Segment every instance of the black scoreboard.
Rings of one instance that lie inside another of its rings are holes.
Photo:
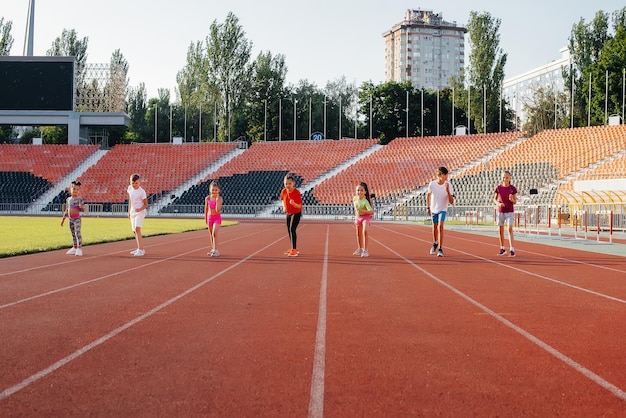
[[[75,57],[29,57],[1,56],[0,61],[0,110],[35,110],[74,111],[74,105]]]

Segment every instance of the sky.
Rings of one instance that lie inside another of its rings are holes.
[[[293,84],[305,79],[321,88],[345,75],[348,83],[384,82],[384,40],[382,34],[404,19],[406,9],[430,10],[442,15],[444,20],[466,26],[471,11],[490,13],[492,17],[500,19],[500,46],[507,55],[505,78],[516,76],[560,58],[560,49],[567,46],[572,27],[582,19],[589,23],[599,10],[611,13],[624,7],[623,0],[571,0],[565,3],[554,0],[527,0],[523,2],[511,2],[499,0],[449,0],[445,1],[371,0],[228,0],[36,0],[34,39],[34,55],[44,55],[64,29],[75,30],[79,38],[88,37],[87,61],[91,63],[108,63],[113,52],[118,48],[129,63],[129,85],[135,87],[144,82],[149,97],[156,97],[159,88],[170,89],[172,101],[176,100],[176,75],[185,66],[188,47],[198,41],[204,41],[213,22],[223,23],[229,11],[237,16],[248,40],[252,42],[252,60],[261,52],[284,55],[287,68],[287,82]],[[23,55],[28,0],[0,0],[0,18],[13,23],[12,34],[14,42],[10,55]]]

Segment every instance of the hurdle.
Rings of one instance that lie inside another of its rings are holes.
[[[608,227],[608,243],[611,244],[613,243],[613,210],[601,210],[596,212],[596,229],[597,227],[596,241],[601,244],[601,233],[604,227]]]

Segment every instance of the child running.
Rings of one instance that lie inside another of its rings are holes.
[[[223,201],[220,195],[220,184],[216,181],[212,181],[209,186],[209,194],[205,199],[205,220],[208,226],[211,242],[211,249],[208,253],[211,257],[215,257],[219,256],[219,252],[217,248],[217,238],[220,226],[222,221],[221,214],[222,203]]]
[[[142,235],[141,231],[144,219],[146,215],[146,210],[148,206],[147,199],[147,195],[145,191],[141,186],[141,178],[139,174],[132,174],[130,177],[130,184],[127,189],[129,195],[128,206],[129,211],[128,216],[131,222],[131,226],[136,239],[137,248],[130,253],[137,257],[146,255],[143,246]]]
[[[369,226],[372,220],[374,212],[371,198],[367,184],[362,182],[356,186],[356,194],[353,198],[353,203],[355,211],[355,219],[357,242],[358,248],[352,255],[363,257],[368,257],[368,234]]]
[[[280,199],[283,204],[283,209],[286,214],[286,221],[289,238],[292,247],[284,253],[290,257],[295,257],[299,256],[299,251],[297,247],[297,228],[301,218],[302,204],[302,199],[299,190],[295,188],[295,179],[294,175],[288,173],[284,178],[284,187],[281,192]]]
[[[69,255],[83,256],[82,247],[81,222],[81,214],[84,210],[84,202],[83,198],[79,196],[81,183],[78,181],[72,181],[70,187],[70,192],[71,196],[67,198],[66,204],[66,208],[63,214],[61,225],[62,227],[64,225],[65,219],[69,217],[69,226],[73,242],[73,247],[65,253]]]
[[[498,256],[506,255],[504,240],[504,225],[506,222],[508,226],[509,250],[509,257],[515,257],[514,240],[513,226],[514,218],[514,206],[517,200],[517,189],[511,183],[511,173],[508,171],[502,171],[501,178],[502,183],[496,187],[494,195],[494,202],[498,209],[498,215],[499,237],[500,248]]]
[[[446,167],[439,167],[437,171],[437,180],[432,181],[428,186],[426,197],[427,212],[431,216],[433,227],[433,242],[430,254],[437,254],[438,257],[443,257],[444,222],[445,222],[448,204],[453,204],[454,200],[454,194],[452,186],[448,181],[448,171]]]

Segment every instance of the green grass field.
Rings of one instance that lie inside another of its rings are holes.
[[[62,228],[60,225],[61,217],[0,216],[0,229],[2,238],[0,242],[0,257],[5,257],[72,247],[72,239],[67,220]],[[125,218],[102,218],[85,216],[82,220],[82,231],[83,245],[134,239],[129,220]],[[141,234],[145,237],[159,235],[172,234],[205,229],[207,228],[204,218],[192,219],[182,219],[146,218]],[[222,226],[229,226],[237,223],[232,221],[223,221]]]

